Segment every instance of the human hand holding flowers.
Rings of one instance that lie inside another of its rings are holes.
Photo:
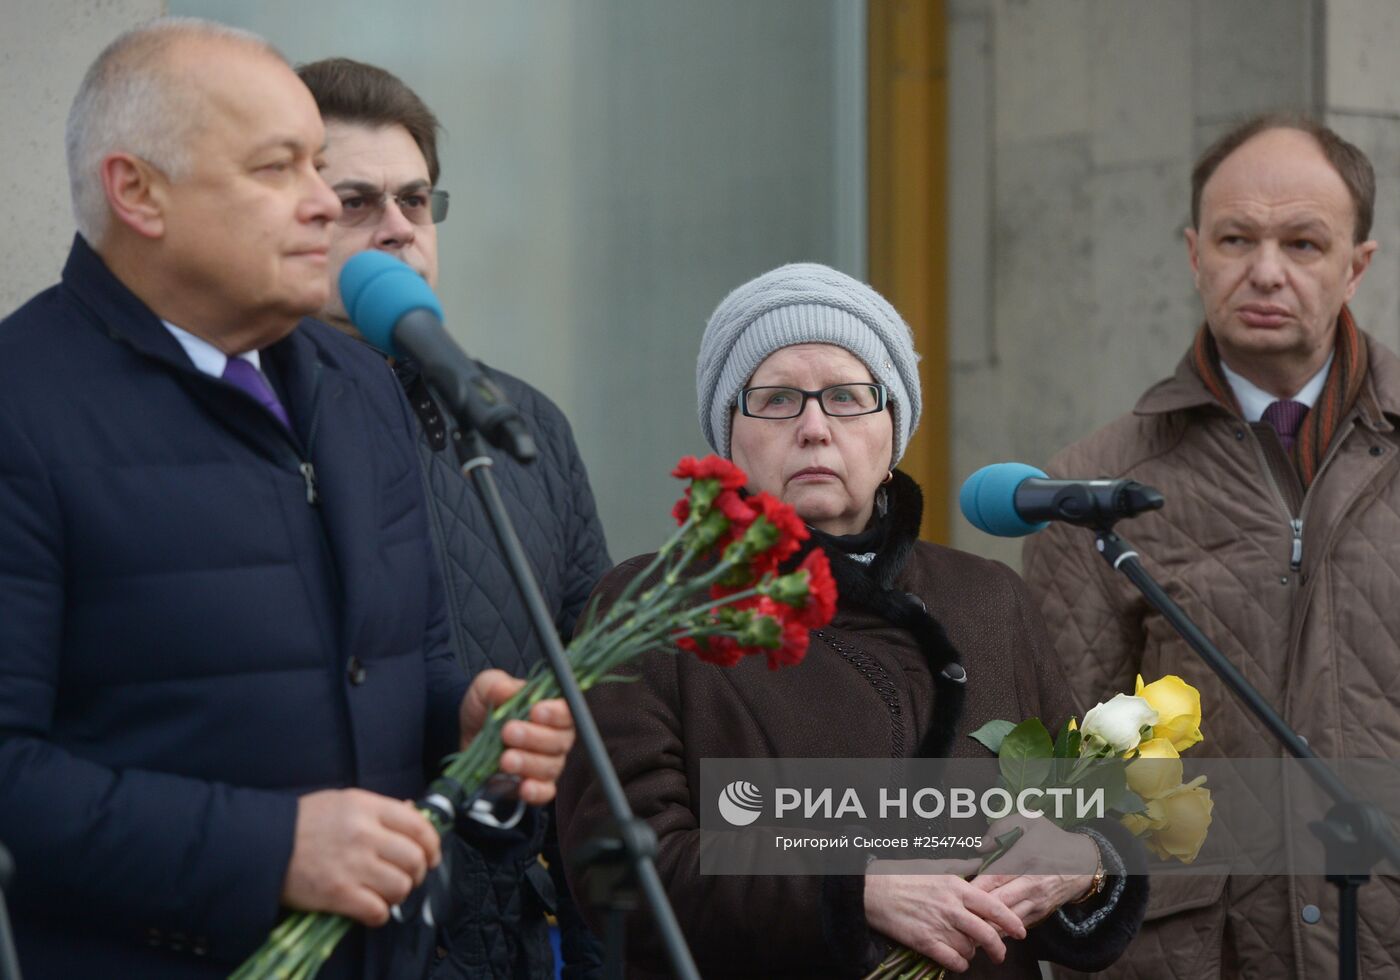
[[[356,789],[317,791],[298,798],[293,848],[281,895],[282,904],[295,910],[331,912],[371,926],[383,925],[388,919],[390,906],[403,900],[441,860],[440,840],[436,831],[411,803]]]
[[[500,760],[500,772],[520,779],[515,794],[528,804],[542,805],[554,799],[557,781],[576,736],[571,713],[563,699],[548,699],[533,705],[525,719],[509,721],[501,727],[501,738],[504,748]],[[485,726],[491,712],[505,704],[525,686],[525,680],[511,677],[502,670],[488,669],[475,677],[462,702],[460,710],[461,751],[465,751]]]
[[[1064,831],[1047,817],[1014,813],[991,823],[983,849],[996,850],[996,840],[1018,827],[1023,834],[1016,844],[995,860],[992,869],[977,875],[971,883],[999,899],[1028,927],[1034,926],[1062,906],[1088,893],[1100,858],[1097,846],[1089,836]]]
[[[740,496],[748,477],[726,459],[684,457],[672,473],[690,484],[672,512],[680,527],[660,548],[651,564],[603,614],[591,608],[566,654],[582,690],[615,678],[619,668],[646,651],[673,647],[726,667],[749,655],[764,655],[770,669],[799,662],[806,653],[810,631],[828,624],[836,609],[836,588],[824,552],[815,548],[791,573],[779,574],[781,565],[796,554],[809,533],[790,507],[765,494]],[[422,802],[408,806],[358,791],[335,791],[362,810],[348,828],[320,819],[308,824],[304,849],[319,856],[313,874],[283,894],[287,907],[310,910],[288,916],[233,976],[235,980],[271,977],[304,980],[313,977],[350,927],[350,919],[380,925],[437,860],[437,837],[453,828],[456,811],[498,771],[520,777],[519,797],[534,804],[549,801],[575,731],[552,672],[541,663],[522,681],[489,670],[476,678],[460,708],[462,743]],[[336,861],[348,829],[350,842],[373,840],[372,856],[355,849],[356,862]]]
[[[897,862],[873,861],[866,873],[864,899],[867,923],[874,930],[898,942],[907,951],[926,957],[940,966],[959,972],[966,970],[978,950],[983,949],[994,963],[1002,963],[1007,955],[1003,936],[1024,939],[1026,929],[1017,915],[999,897],[989,894],[967,878],[975,874],[981,863],[976,859],[945,859]]]
[[[1206,836],[1213,804],[1203,776],[1184,784],[1179,752],[1202,740],[1199,692],[1177,676],[1169,675],[1147,686],[1139,675],[1133,695],[1119,693],[1085,713],[1082,725],[1071,718],[1054,740],[1040,720],[990,722],[970,735],[998,756],[1002,781],[1013,797],[1025,790],[1078,785],[1103,791],[1105,812],[1111,812],[1157,856],[1190,863],[1197,856]],[[995,845],[972,881],[1031,926],[1066,903],[1090,892],[1084,869],[1098,865],[1088,852],[1096,846],[1084,835],[1070,834],[1046,817],[1010,816],[991,825]],[[942,967],[962,969],[918,949],[897,947],[865,980],[942,977]],[[985,873],[989,863],[996,862],[996,873]],[[1079,820],[1067,819],[1060,822],[1072,827]]]

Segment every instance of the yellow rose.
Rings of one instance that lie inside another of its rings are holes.
[[[1160,805],[1165,825],[1152,831],[1146,842],[1148,848],[1159,858],[1174,858],[1187,864],[1195,860],[1205,840],[1212,817],[1213,803],[1209,790],[1200,784],[1205,777],[1199,777],[1178,791],[1155,801],[1150,806]]]
[[[1145,686],[1142,678],[1139,674],[1136,679],[1135,695],[1147,701],[1159,716],[1153,727],[1153,738],[1167,738],[1179,753],[1203,739],[1199,726],[1202,718],[1199,692],[1176,675],[1167,675]]]
[[[1178,753],[1169,740],[1162,736],[1141,743],[1138,749],[1138,758],[1126,766],[1126,777],[1129,788],[1145,801],[1151,801],[1167,795],[1178,789],[1183,781],[1183,769]]]
[[[1165,826],[1166,819],[1162,805],[1157,801],[1148,801],[1146,810],[1141,813],[1124,814],[1121,818],[1121,823],[1133,834],[1140,837],[1148,832]]]

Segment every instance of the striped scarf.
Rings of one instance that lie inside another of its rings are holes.
[[[1339,426],[1356,401],[1367,373],[1367,350],[1348,308],[1343,306],[1338,317],[1335,341],[1335,355],[1321,394],[1303,420],[1292,454],[1305,488],[1313,482]],[[1217,347],[1206,325],[1202,324],[1195,338],[1192,354],[1192,366],[1216,400],[1238,417],[1242,414],[1231,387],[1220,366]]]

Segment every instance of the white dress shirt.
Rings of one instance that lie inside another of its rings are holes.
[[[161,320],[164,326],[180,344],[196,368],[205,374],[218,378],[222,377],[229,357],[207,341],[167,321]],[[259,351],[253,350],[238,355],[261,372]]]
[[[1263,390],[1247,379],[1233,371],[1222,359],[1220,363],[1223,373],[1229,382],[1246,421],[1253,423],[1260,421],[1265,410],[1270,404],[1281,399]],[[1324,385],[1334,357],[1335,350],[1319,370],[1291,400],[1299,402],[1311,408],[1319,396]]]

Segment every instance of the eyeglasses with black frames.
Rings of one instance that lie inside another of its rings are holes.
[[[388,200],[392,198],[400,212],[413,224],[423,226],[441,223],[448,214],[449,194],[444,190],[424,188],[402,191],[393,195],[368,187],[357,187],[341,193],[342,210],[338,223],[343,226],[352,227],[379,222],[383,218]]]
[[[738,398],[738,407],[745,416],[769,420],[794,419],[803,413],[809,399],[816,399],[821,410],[828,416],[845,418],[877,413],[886,409],[887,389],[884,384],[865,382],[853,382],[833,385],[813,391],[781,386],[761,386],[742,389]]]

